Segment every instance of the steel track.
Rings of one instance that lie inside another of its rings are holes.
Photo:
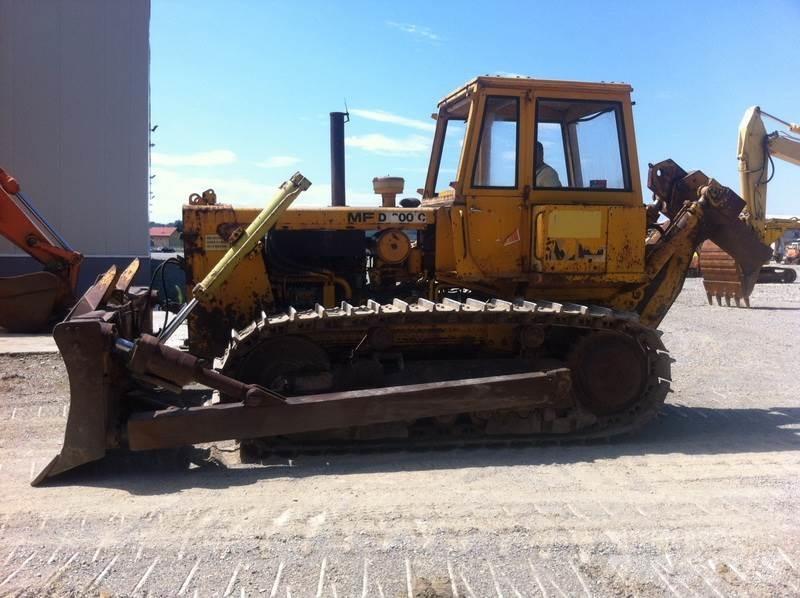
[[[291,309],[287,313],[263,317],[234,336],[223,361],[223,373],[235,375],[238,364],[263,343],[286,335],[300,335],[314,341],[316,337],[329,339],[337,333],[364,334],[376,326],[389,327],[393,330],[437,324],[544,326],[549,330],[569,328],[588,333],[607,331],[624,334],[635,340],[645,353],[647,361],[647,377],[641,397],[627,408],[613,415],[595,416],[581,407],[581,396],[576,396],[576,406],[560,418],[564,424],[561,430],[519,435],[393,439],[382,441],[312,441],[286,437],[265,439],[259,445],[268,452],[297,454],[301,453],[377,451],[388,450],[541,443],[598,439],[635,431],[656,415],[669,392],[671,360],[657,331],[641,324],[636,314],[615,311],[604,307],[557,303],[546,301],[512,303],[496,299],[485,302],[469,299],[463,303],[446,298],[441,304],[421,299],[413,305],[397,299],[391,304],[380,304],[371,300],[366,306],[354,306],[344,303],[339,307],[326,309],[319,306],[312,310],[302,311]]]

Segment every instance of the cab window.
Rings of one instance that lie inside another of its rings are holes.
[[[472,187],[517,188],[517,182],[519,101],[518,97],[498,96],[488,96],[486,100],[477,154],[473,172]]]
[[[466,98],[441,108],[436,118],[437,123],[424,193],[424,197],[438,197],[441,193],[450,195],[457,184],[456,178],[461,170],[461,162],[463,158],[463,151],[471,100]]]
[[[550,99],[538,99],[536,111],[536,140],[542,145],[534,147],[534,154],[540,147],[544,166],[537,156],[536,168],[537,173],[535,187],[554,187],[552,172],[547,170],[548,166],[556,172],[562,188],[588,190],[630,190],[630,179],[621,106],[620,102]],[[543,172],[550,172],[550,176],[542,176]]]
[[[466,131],[466,117],[461,119],[455,118],[451,118],[443,122],[445,129],[444,139],[440,159],[436,188],[443,188],[455,186],[455,179],[460,163]]]

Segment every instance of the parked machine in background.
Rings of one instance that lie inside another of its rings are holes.
[[[110,449],[145,450],[227,439],[243,439],[249,451],[316,450],[327,447],[464,444],[551,438],[601,438],[637,429],[655,415],[669,393],[671,360],[656,330],[679,293],[696,247],[709,238],[738,259],[746,297],[770,251],[754,228],[738,218],[747,202],[700,171],[686,172],[670,159],[651,165],[647,181],[656,201],[646,207],[642,198],[629,85],[479,77],[445,97],[438,105],[431,157],[421,200],[395,198],[403,190],[400,179],[377,179],[374,187],[383,197],[376,207],[347,207],[343,193],[332,197],[332,207],[286,209],[310,183],[297,172],[262,211],[203,200],[183,207],[184,254],[192,299],[165,330],[155,335],[150,327],[151,288],[130,288],[130,275],[111,268],[54,334],[69,372],[71,403],[63,448],[34,483],[102,456]],[[188,353],[164,344],[185,316],[189,321]],[[219,392],[216,401],[183,389],[194,381]],[[344,164],[343,134],[334,137],[332,164]],[[445,155],[452,149],[461,157],[448,164]]]
[[[796,265],[800,264],[800,242],[794,242],[787,245],[784,250],[783,263],[788,264]]]
[[[769,245],[775,242],[788,230],[799,227],[797,219],[770,219],[766,217],[768,184],[774,175],[773,158],[778,158],[800,166],[800,139],[791,133],[800,134],[800,126],[775,117],[754,106],[746,111],[739,127],[738,142],[738,155],[741,195],[748,206],[741,218],[763,243]],[[732,299],[739,305],[742,299],[749,307],[749,292],[742,282],[742,273],[740,264],[712,241],[706,241],[701,248],[699,265],[709,303],[715,298],[720,305],[723,298],[729,306]],[[797,274],[793,269],[766,265],[761,268],[758,282],[794,282]],[[762,116],[775,120],[789,129],[790,133],[777,131],[768,134]]]
[[[0,168],[0,234],[45,266],[43,271],[8,277],[0,278],[0,326],[11,332],[44,332],[65,316],[74,303],[79,271],[83,256],[69,247],[65,240],[53,229],[21,192],[19,183],[10,175]]]

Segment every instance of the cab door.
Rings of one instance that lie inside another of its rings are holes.
[[[632,130],[629,98],[620,91],[551,90],[538,91],[535,96],[535,156],[536,172],[541,171],[543,176],[535,176],[531,196],[533,215],[532,224],[531,269],[535,272],[559,274],[638,274],[642,269],[644,251],[645,215],[635,163],[628,157],[635,159],[635,147]]]
[[[481,93],[476,104],[477,122],[470,123],[470,133],[467,138],[465,180],[463,188],[464,206],[453,213],[453,219],[462,219],[463,236],[471,260],[477,268],[475,275],[487,278],[520,278],[527,267],[530,227],[526,225],[525,187],[530,184],[530,177],[526,175],[525,165],[530,163],[532,151],[525,139],[532,139],[532,119],[526,118],[529,102],[524,91],[493,89]]]

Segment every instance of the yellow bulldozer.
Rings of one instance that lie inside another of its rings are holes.
[[[746,203],[734,192],[699,171],[687,172],[669,159],[650,166],[647,180],[655,201],[643,204],[629,85],[479,76],[439,101],[428,173],[419,199],[402,198],[402,181],[388,176],[373,181],[382,201],[374,207],[351,207],[344,204],[343,113],[332,113],[333,206],[296,209],[287,207],[311,183],[297,172],[261,211],[217,203],[213,195],[195,197],[183,212],[186,271],[191,300],[161,332],[152,331],[153,289],[129,286],[136,263],[120,274],[111,268],[53,333],[69,372],[71,401],[63,448],[33,483],[104,456],[108,450],[150,450],[239,438],[250,451],[293,451],[373,447],[602,438],[637,429],[655,415],[669,393],[671,359],[656,330],[681,289],[694,251],[709,238],[738,260],[743,288],[751,289],[770,250],[739,217]],[[188,352],[164,343],[188,319]],[[455,174],[443,165],[443,152],[460,147]]]

